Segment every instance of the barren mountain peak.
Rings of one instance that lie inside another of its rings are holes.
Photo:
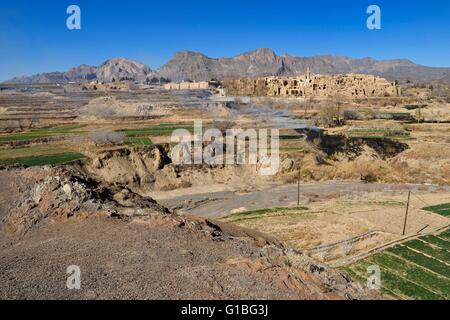
[[[108,82],[115,81],[127,80],[138,81],[144,81],[151,72],[151,69],[143,63],[127,59],[122,57],[118,57],[105,61],[100,67],[97,71],[97,80]]]

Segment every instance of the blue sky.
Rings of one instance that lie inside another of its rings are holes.
[[[332,54],[356,57],[373,57],[378,59],[407,58],[424,65],[450,67],[450,0],[411,1],[407,0],[355,0],[335,1],[317,0],[313,1],[233,0],[201,0],[187,1],[169,0],[121,1],[91,0],[28,0],[2,0],[0,4],[0,81],[16,76],[51,71],[63,71],[82,63],[97,65],[110,58],[121,56],[140,61],[155,69],[168,61],[176,51],[185,50],[199,51],[213,57],[231,56],[260,47],[270,47],[280,54],[288,53],[293,55],[306,56],[321,54]],[[72,4],[80,5],[82,15],[82,30],[70,31],[66,28],[66,8]],[[382,12],[382,30],[372,31],[366,28],[366,9],[371,4],[380,5]]]

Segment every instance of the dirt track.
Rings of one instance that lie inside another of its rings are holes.
[[[185,190],[189,194],[180,196],[170,192],[158,192],[153,197],[160,203],[165,206],[170,208],[179,209],[183,212],[195,215],[209,217],[218,217],[234,211],[232,210],[248,210],[273,207],[294,206],[297,204],[297,191],[298,189],[296,184],[291,184],[287,185],[276,185],[270,186],[266,189],[245,193],[229,191],[205,192],[194,192],[197,190]],[[347,195],[363,194],[369,192],[378,192],[403,191],[426,190],[431,191],[440,190],[450,192],[450,187],[445,187],[409,185],[369,184],[354,182],[332,181],[334,182],[313,183],[301,184],[300,191],[300,203],[305,205],[305,202],[331,198],[341,197]]]

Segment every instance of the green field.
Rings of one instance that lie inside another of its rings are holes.
[[[65,163],[76,160],[84,159],[85,157],[81,154],[63,148],[50,146],[38,146],[34,147],[13,148],[7,149],[0,149],[0,164],[4,165],[15,164],[22,164],[28,166],[34,166],[49,165]]]
[[[83,130],[79,130],[84,128],[86,125],[71,125],[69,126],[63,126],[51,128],[45,128],[35,129],[19,133],[3,134],[0,135],[0,143],[4,143],[20,141],[31,141],[44,138],[67,136],[78,134],[86,134],[90,132]],[[192,133],[194,130],[192,124],[161,124],[147,128],[127,129],[119,130],[125,133],[127,137],[138,137],[161,136],[170,136],[175,129],[186,129]],[[148,141],[143,142],[148,144]]]
[[[57,147],[48,145],[46,146],[37,146],[16,148],[0,149],[0,165],[21,164],[28,166],[35,166],[59,164],[65,163],[85,158],[82,154]],[[85,135],[91,131],[84,129],[86,125],[71,125],[69,126],[62,126],[51,128],[34,129],[25,132],[0,135],[0,143],[4,142],[31,141],[43,138],[69,136],[78,134]],[[120,131],[126,134],[124,144],[130,147],[143,147],[152,145],[153,143],[149,137],[152,136],[162,136],[171,135],[174,130],[184,128],[193,133],[193,126],[180,124],[158,124],[160,125],[139,129],[125,129]]]
[[[293,152],[303,152],[306,150],[302,147],[281,147],[280,146],[279,151],[288,153]],[[270,151],[270,149],[268,148],[266,149]]]
[[[448,229],[437,236],[433,235],[424,236],[395,246],[342,269],[348,273],[354,280],[365,283],[368,277],[367,268],[372,265],[379,265],[381,272],[381,282],[382,286],[381,291],[398,299],[439,300],[443,300],[450,299],[450,229]]]
[[[347,136],[350,138],[359,139],[390,139],[395,140],[406,139],[410,139],[410,133],[406,131],[402,130],[393,129],[373,128],[359,128],[361,129],[355,128],[357,129],[352,129],[347,132]]]
[[[71,153],[69,152],[64,154],[46,155],[14,159],[0,160],[0,165],[21,164],[27,166],[36,166],[53,165],[67,163],[72,161],[85,159],[84,155],[77,153]]]
[[[153,143],[149,137],[164,136],[170,136],[174,130],[179,129],[185,129],[192,133],[194,130],[192,125],[174,124],[159,124],[159,125],[147,128],[127,129],[121,130],[126,136],[124,143],[131,147],[143,147],[152,145]]]
[[[51,128],[47,128],[35,129],[28,131],[19,133],[7,134],[0,135],[0,142],[6,142],[25,141],[34,140],[43,138],[64,136],[71,135],[76,133],[80,133],[83,131],[76,131],[84,127],[84,125],[69,125],[71,126],[66,126]]]
[[[414,121],[414,117],[409,113],[405,112],[379,112],[381,113],[377,113],[375,117],[377,118],[386,119],[392,119],[398,121]]]
[[[309,209],[305,207],[276,207],[274,208],[269,208],[259,209],[241,212],[236,213],[228,215],[221,220],[228,222],[235,222],[248,219],[259,218],[265,215],[274,213],[278,213],[283,214],[283,213],[304,211]]]
[[[446,203],[448,204],[443,204],[432,206],[426,207],[421,210],[424,210],[432,212],[445,216],[450,216],[450,203]]]
[[[153,144],[151,140],[149,138],[143,137],[127,137],[124,143],[129,146],[132,147],[142,147],[149,146]]]
[[[120,131],[125,133],[127,137],[151,136],[170,136],[174,130],[179,129],[185,129],[192,133],[194,132],[193,124],[185,124],[187,125],[179,124],[159,124],[159,125],[147,128],[125,129]]]

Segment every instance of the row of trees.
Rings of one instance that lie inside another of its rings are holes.
[[[159,85],[167,83],[169,83],[172,81],[168,78],[160,77],[155,77],[151,78],[147,78],[145,82],[147,83],[145,84],[150,84],[154,85],[158,84]]]

